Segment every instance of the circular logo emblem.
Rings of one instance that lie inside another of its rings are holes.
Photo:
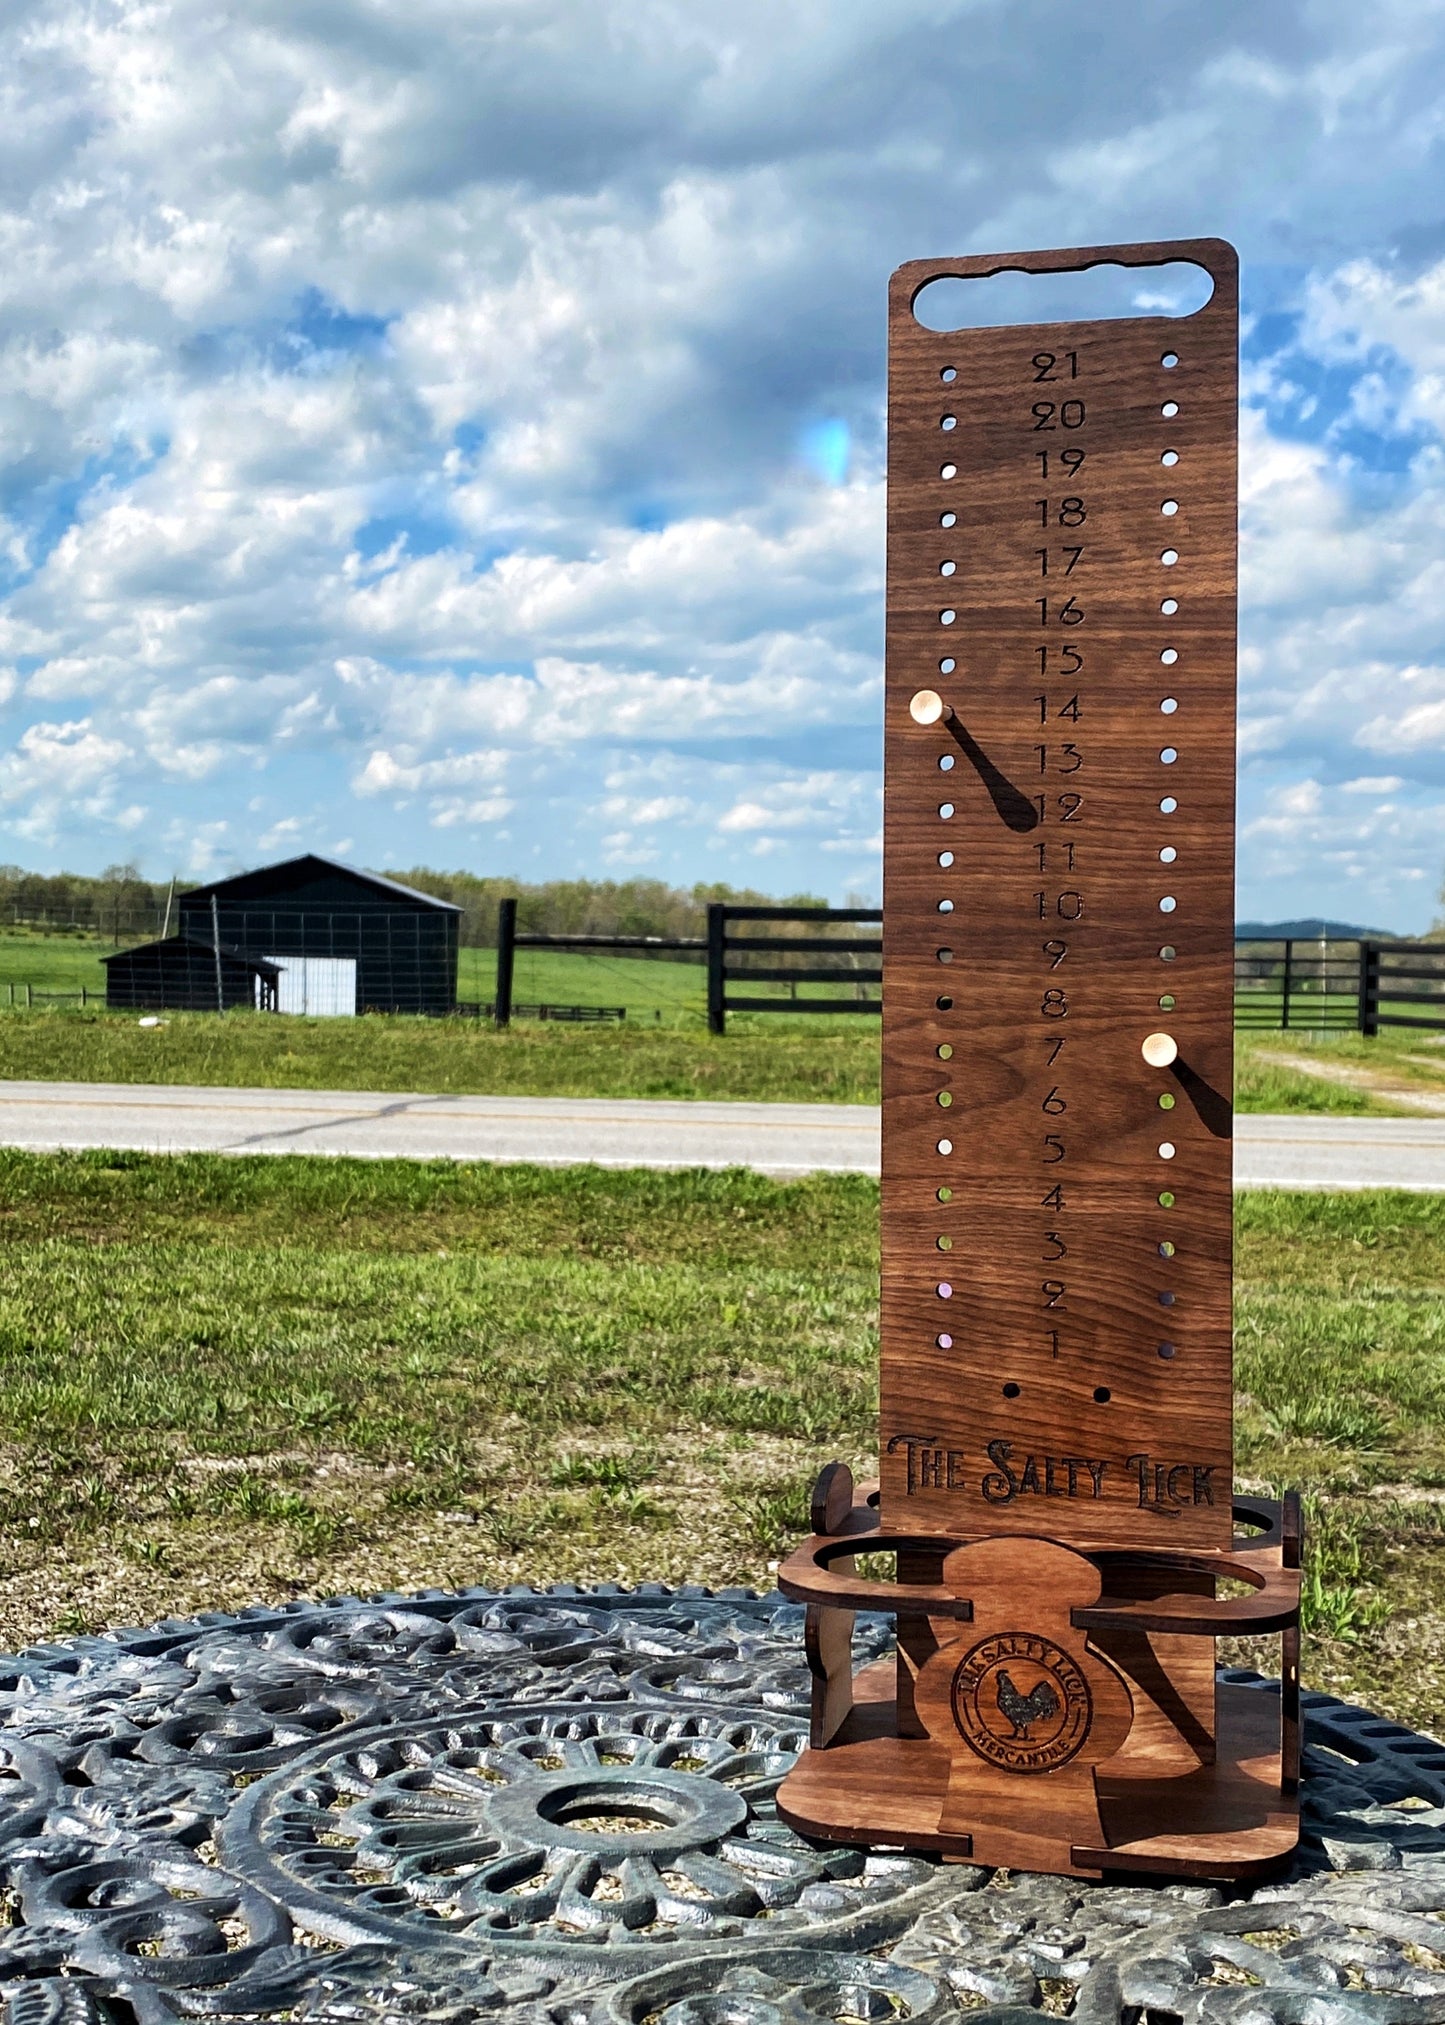
[[[990,1763],[1014,1773],[1052,1771],[1072,1759],[1087,1739],[1092,1719],[1092,1698],[1084,1673],[1069,1655],[1046,1638],[1020,1631],[992,1635],[973,1646],[958,1665],[952,1684],[952,1706],[957,1727],[975,1753]]]

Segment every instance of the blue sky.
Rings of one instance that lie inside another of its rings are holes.
[[[2,25],[0,325],[0,856],[35,867],[209,873],[312,847],[374,865],[430,864],[520,875],[712,878],[841,897],[878,891],[884,288],[893,265],[926,254],[1221,233],[1241,248],[1244,280],[1240,913],[1258,918],[1324,912],[1410,932],[1436,915],[1445,842],[1445,14],[1420,0],[1248,0],[865,0],[247,0],[38,0]]]

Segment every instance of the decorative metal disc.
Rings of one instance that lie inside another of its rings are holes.
[[[1088,2025],[1169,2018],[1205,2025],[1412,2025],[1445,2020],[1445,1746],[1322,1696],[1308,1698],[1306,1839],[1294,1871],[1250,1892],[999,1875],[910,1855],[812,1847],[777,1823],[771,1796],[807,1730],[800,1612],[775,1596],[648,1588],[348,1599],[223,1616],[35,1648],[0,1666],[0,1849],[11,1922],[0,1930],[0,1990],[7,2025],[171,2025],[188,2018],[327,2025],[813,2025],[972,2019],[991,2025],[1066,2014]],[[883,1651],[889,1627],[860,1622],[859,1658]]]

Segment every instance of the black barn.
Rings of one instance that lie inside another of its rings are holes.
[[[106,1006],[119,1009],[174,1010],[276,1009],[280,967],[222,944],[219,953],[209,938],[202,940],[183,934],[116,952],[102,959],[107,975]]]
[[[220,1004],[317,1015],[380,1012],[442,1014],[455,1010],[460,908],[386,879],[312,854],[191,890],[178,898],[179,932],[170,938],[106,958],[108,1006],[216,1010],[216,946],[221,948]]]
[[[460,909],[451,903],[311,853],[307,855],[202,886],[178,896],[180,934],[209,942],[217,935],[223,945],[247,957],[273,961],[281,966],[278,1010],[446,1014],[456,1007]]]

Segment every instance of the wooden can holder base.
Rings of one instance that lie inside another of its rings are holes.
[[[834,1463],[820,1476],[812,1505],[813,1536],[788,1558],[778,1576],[783,1594],[806,1605],[806,1650],[813,1677],[811,1746],[780,1786],[778,1813],[796,1831],[819,1840],[918,1849],[980,1864],[1089,1877],[1123,1872],[1236,1880],[1279,1867],[1298,1844],[1300,1515],[1295,1493],[1278,1503],[1236,1497],[1234,1521],[1250,1531],[1223,1550],[1076,1550],[1053,1541],[1012,1535],[974,1540],[881,1532],[875,1486],[855,1494],[850,1471]],[[1216,1636],[1275,1631],[1282,1635],[1281,1696],[1215,1683]],[[891,1611],[898,1622],[898,1655],[852,1674],[851,1641],[855,1611]],[[896,1554],[897,1582],[859,1578],[858,1553]],[[1247,1594],[1218,1598],[1220,1581],[1249,1585]]]

